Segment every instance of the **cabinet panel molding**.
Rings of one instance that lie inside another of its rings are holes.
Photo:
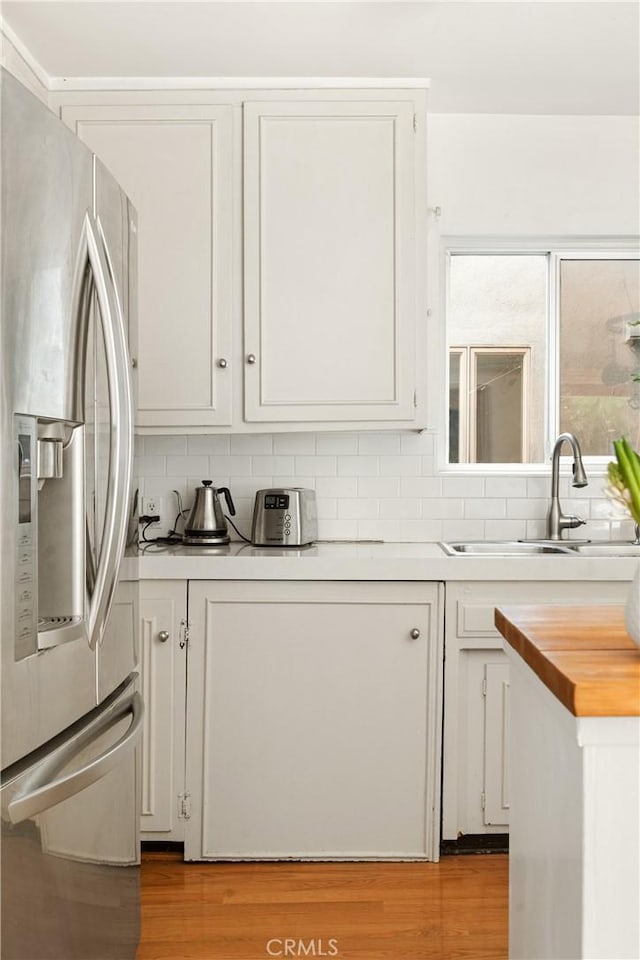
[[[181,624],[186,618],[186,583],[182,581],[142,581],[141,586],[141,679],[145,710],[141,756],[142,776],[142,806],[141,829],[143,837],[156,839],[161,833],[165,839],[182,840],[182,825],[178,818],[178,797],[184,790],[184,755],[186,676],[186,650],[180,646]]]
[[[361,102],[345,99],[341,101],[249,102],[244,105],[245,155],[244,175],[245,247],[245,348],[248,359],[245,372],[245,418],[250,421],[412,421],[415,417],[415,274],[416,270],[414,104],[404,101]]]
[[[138,212],[138,287],[139,299],[138,372],[139,394],[137,427],[230,425],[231,417],[233,365],[231,335],[233,283],[232,243],[233,231],[233,180],[232,107],[224,105],[120,105],[90,104],[83,106],[62,106],[61,117],[107,165],[131,199]]]
[[[194,804],[185,839],[186,859],[438,859],[439,846],[440,693],[441,687],[441,589],[436,585],[354,583],[206,583],[190,583],[190,649],[187,768]],[[370,602],[380,586],[386,594],[386,602]],[[266,602],[265,591],[276,590],[277,599]]]

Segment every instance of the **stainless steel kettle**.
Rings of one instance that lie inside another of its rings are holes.
[[[184,543],[190,545],[224,545],[230,542],[227,525],[222,510],[219,495],[224,494],[230,515],[235,516],[235,509],[229,489],[225,487],[218,488],[212,487],[212,480],[204,480],[200,487],[195,488],[195,500],[186,523],[183,538]]]

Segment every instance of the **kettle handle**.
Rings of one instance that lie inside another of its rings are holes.
[[[232,516],[235,516],[236,511],[233,502],[230,491],[227,487],[221,487],[217,489],[218,494],[224,494],[225,498],[229,511]]]

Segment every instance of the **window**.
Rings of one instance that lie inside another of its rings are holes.
[[[640,443],[640,260],[637,254],[625,251],[493,250],[447,250],[447,326],[449,369],[448,442],[450,463],[542,463],[557,433],[569,430],[577,435],[585,455],[610,456],[612,439],[624,434],[638,447]]]

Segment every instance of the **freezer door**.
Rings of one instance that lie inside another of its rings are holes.
[[[3,401],[0,412],[0,498],[2,701],[2,767],[12,764],[85,714],[133,670],[135,645],[124,630],[109,630],[109,615],[115,598],[131,503],[132,403],[127,331],[132,302],[128,264],[134,215],[125,196],[83,144],[31,94],[3,70],[1,74],[2,100],[2,202],[3,222],[0,347]],[[53,454],[48,476],[56,477],[54,452],[65,460],[62,479],[46,479],[36,498],[38,506],[29,530],[20,527],[20,438],[30,434],[33,447]],[[104,684],[97,677],[97,646],[105,648]]]
[[[139,937],[139,768],[136,749],[142,726],[142,708],[134,675],[108,703],[56,741],[54,749],[43,751],[4,776],[0,792],[2,824],[1,845],[2,932],[0,950],[1,960],[112,960],[134,958]]]
[[[80,631],[56,649],[37,654],[37,524],[18,524],[18,434],[27,432],[18,424],[31,422],[34,449],[37,442],[37,419],[72,423],[77,415],[76,359],[81,310],[71,311],[79,296],[78,257],[86,216],[92,212],[93,178],[92,155],[51,112],[6,71],[0,71],[1,172],[0,177],[2,229],[0,288],[0,382],[3,390],[0,406],[0,616],[2,731],[1,767],[6,767],[82,716],[96,704],[95,654]],[[71,578],[75,572],[44,545],[43,566]],[[54,525],[63,539],[76,539],[77,528],[60,520]],[[25,647],[19,639],[30,631],[24,620],[31,610],[31,632]],[[81,481],[69,491],[70,497],[85,496]],[[63,481],[48,481],[42,494],[46,497],[55,484]],[[63,609],[53,613],[80,615],[83,611]],[[81,569],[79,592],[82,599],[84,587]],[[75,451],[82,443],[81,435],[72,445]],[[27,537],[24,526],[34,527]]]

